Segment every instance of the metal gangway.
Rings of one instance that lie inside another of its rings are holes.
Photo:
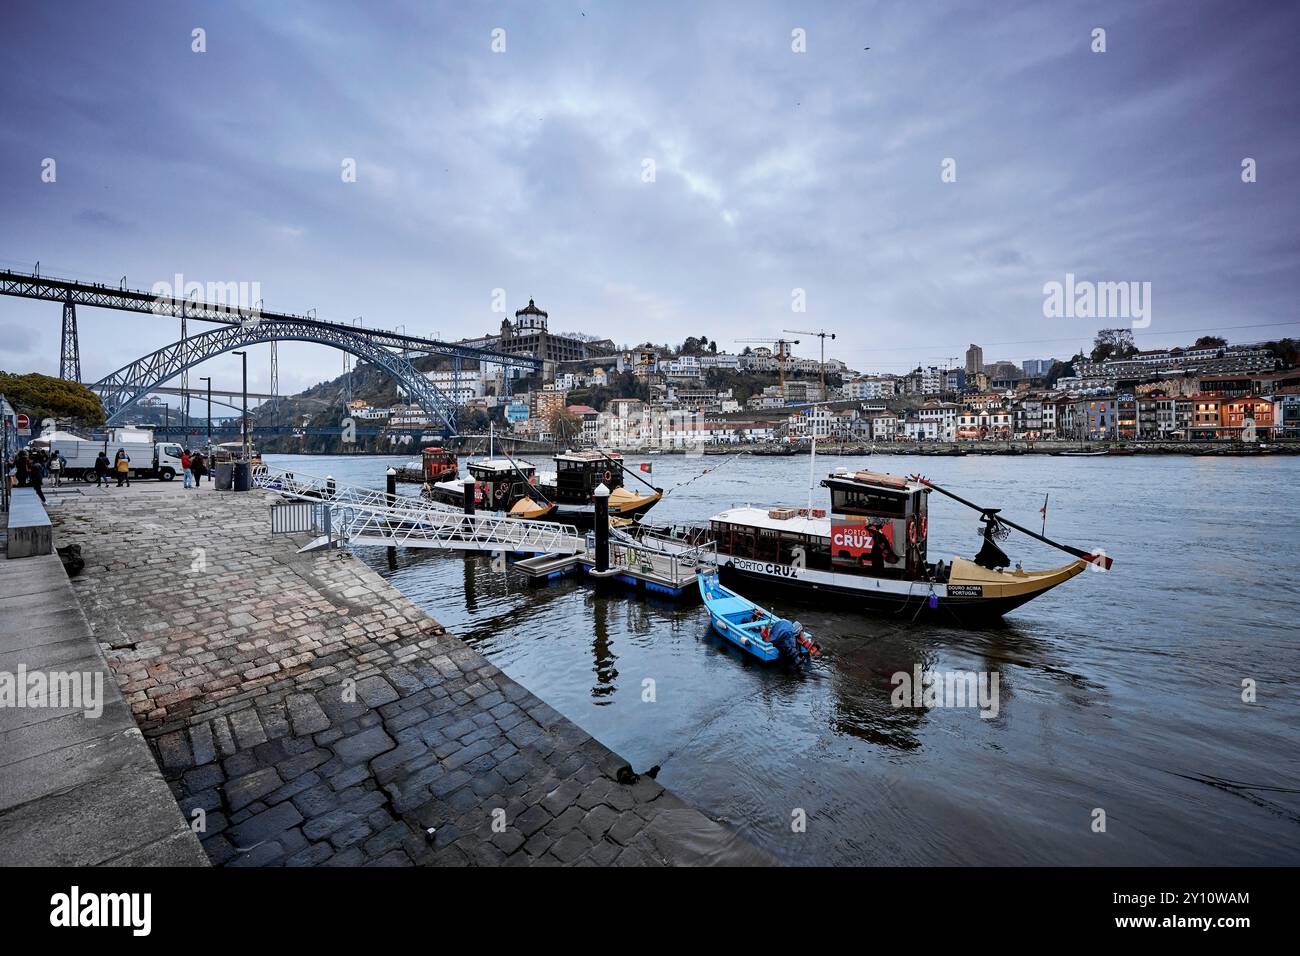
[[[498,512],[464,513],[439,504],[355,486],[341,485],[331,480],[260,469],[253,479],[257,486],[297,499],[299,524],[273,516],[273,529],[281,532],[312,531],[318,536],[299,551],[306,551],[339,544],[492,552],[517,552],[537,554],[577,554],[585,550],[585,539],[574,526],[508,517]]]
[[[446,504],[419,497],[390,495],[384,490],[361,486],[341,484],[328,477],[324,478],[283,470],[272,470],[263,465],[254,467],[252,477],[253,485],[294,498],[363,507],[396,507],[407,509],[453,512],[457,510]]]

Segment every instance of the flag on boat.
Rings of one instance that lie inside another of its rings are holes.
[[[640,463],[639,467],[642,472],[648,473],[652,473],[652,463],[644,462]]]

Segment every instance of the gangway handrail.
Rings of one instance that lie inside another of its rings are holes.
[[[385,491],[343,484],[313,476],[267,469],[255,473],[254,482],[261,488],[317,504],[330,511],[330,526],[345,540],[374,539],[391,546],[477,550],[506,550],[579,553],[585,548],[585,538],[571,525],[515,518],[496,512],[467,513],[422,499],[390,495]]]
[[[469,514],[454,511],[418,510],[322,502],[322,506],[343,509],[340,525],[342,537],[351,540],[371,538],[388,545],[397,546],[496,551],[501,550],[580,553],[585,548],[585,540],[574,526],[508,517],[494,512]]]
[[[407,496],[390,496],[386,491],[363,486],[342,484],[331,478],[325,478],[284,470],[272,471],[264,465],[254,470],[253,481],[259,487],[293,497],[317,501],[342,502],[371,506],[395,507],[410,510],[453,511],[450,506],[426,499]]]

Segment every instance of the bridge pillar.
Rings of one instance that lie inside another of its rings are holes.
[[[69,298],[63,303],[62,335],[60,357],[60,379],[81,383],[78,334],[74,301]]]

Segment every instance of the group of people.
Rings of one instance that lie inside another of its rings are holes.
[[[44,449],[38,449],[29,454],[27,448],[19,451],[15,457],[14,466],[16,484],[20,487],[31,487],[43,503],[47,502],[43,492],[43,481],[53,473],[56,485],[60,480],[64,459],[55,451],[52,455]]]
[[[181,461],[184,478],[184,488],[196,488],[206,474],[211,481],[211,472],[202,453],[198,451],[192,452],[188,449],[184,449],[181,456]]]
[[[45,479],[52,480],[56,487],[60,485],[67,465],[66,459],[55,449],[38,448],[18,450],[14,460],[14,472],[17,487],[32,487],[42,502],[46,502],[43,490]],[[93,467],[96,487],[110,488],[110,476],[116,477],[118,488],[131,486],[130,456],[124,448],[118,448],[111,462],[104,450],[99,452]],[[211,470],[203,453],[186,448],[182,453],[181,460],[185,488],[196,488],[205,475],[212,481]]]
[[[29,451],[25,449],[18,451],[14,463],[16,481],[19,486],[27,486],[34,480],[38,483],[42,483],[44,479],[51,479],[57,487],[61,482],[61,477],[67,460],[54,449],[47,450],[42,448]]]

